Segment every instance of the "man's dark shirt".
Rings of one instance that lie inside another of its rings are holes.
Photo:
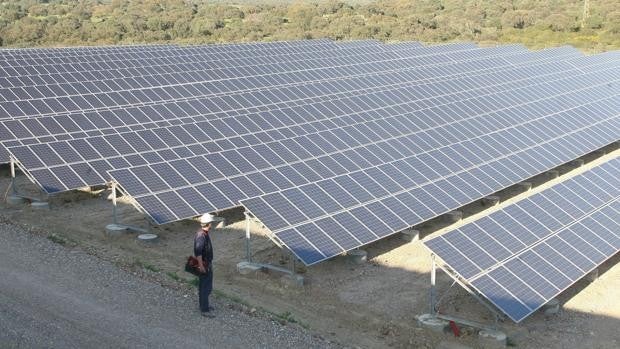
[[[203,261],[210,265],[213,259],[213,251],[211,242],[209,234],[204,234],[200,231],[196,233],[194,244],[194,253],[196,257],[202,256]]]

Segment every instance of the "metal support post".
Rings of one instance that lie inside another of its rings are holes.
[[[436,315],[435,303],[436,291],[436,267],[435,256],[433,253],[431,256],[431,279],[430,300],[430,314],[432,315]]]
[[[251,264],[251,255],[250,236],[251,238],[250,231],[250,217],[248,213],[244,212],[245,217],[246,221],[246,261]]]
[[[10,186],[11,184],[11,189],[13,194],[17,194],[17,190],[15,184],[15,161],[11,156],[10,163],[11,181]]]
[[[117,201],[116,197],[117,193],[116,184],[115,182],[112,182],[112,187],[111,185],[112,193],[113,213],[113,222],[114,224],[118,224],[117,213]]]

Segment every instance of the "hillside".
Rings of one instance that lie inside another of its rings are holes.
[[[103,1],[76,0],[44,1],[22,0],[1,2],[0,7],[0,45],[8,47],[89,45],[147,43],[207,43],[216,42],[280,40],[327,37],[338,40],[372,38],[388,41],[418,40],[428,42],[463,40],[482,42],[519,42],[535,48],[565,44],[570,44],[589,51],[602,51],[620,48],[620,11],[617,0],[585,1],[589,6],[584,8],[584,0],[558,0],[546,1],[524,0],[503,1],[489,0],[419,0],[341,1],[333,0],[312,2],[302,1],[291,2],[274,0],[241,1],[236,5],[219,2],[173,0]]]

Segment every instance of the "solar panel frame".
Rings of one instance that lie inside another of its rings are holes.
[[[509,208],[519,207],[527,198],[511,204],[483,218],[424,242],[427,247],[444,261],[451,269],[513,320],[518,323],[620,250],[620,235],[612,229],[620,227],[620,211],[613,208],[620,204],[620,158],[614,157],[580,173],[532,195],[531,198],[545,198],[548,203],[565,210],[564,203],[569,201],[562,194],[574,197],[575,188],[589,192],[605,187],[603,200],[589,204],[585,210],[562,222],[560,226],[551,228],[526,244],[507,250],[490,265],[481,263],[472,258],[480,253],[472,253],[460,242],[464,238],[477,245],[486,244],[482,251],[492,254],[497,253],[497,245],[492,243],[499,228],[514,237],[517,232],[532,231],[530,225],[519,220],[520,228],[502,229],[515,223],[506,224],[515,217],[507,212]],[[525,212],[532,217],[542,211],[547,211],[547,207],[532,206]],[[483,222],[498,222],[493,229]],[[554,208],[551,217],[560,212]]]

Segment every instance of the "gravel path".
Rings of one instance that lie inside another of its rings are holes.
[[[182,292],[168,289],[147,281],[76,249],[69,249],[10,225],[0,223],[0,347],[39,348],[98,348],[103,347],[126,348],[193,347],[234,348],[248,347],[281,348],[328,348],[337,346],[298,328],[282,325],[264,318],[250,316],[216,303],[216,319],[209,319],[199,316],[196,295],[185,296]]]

